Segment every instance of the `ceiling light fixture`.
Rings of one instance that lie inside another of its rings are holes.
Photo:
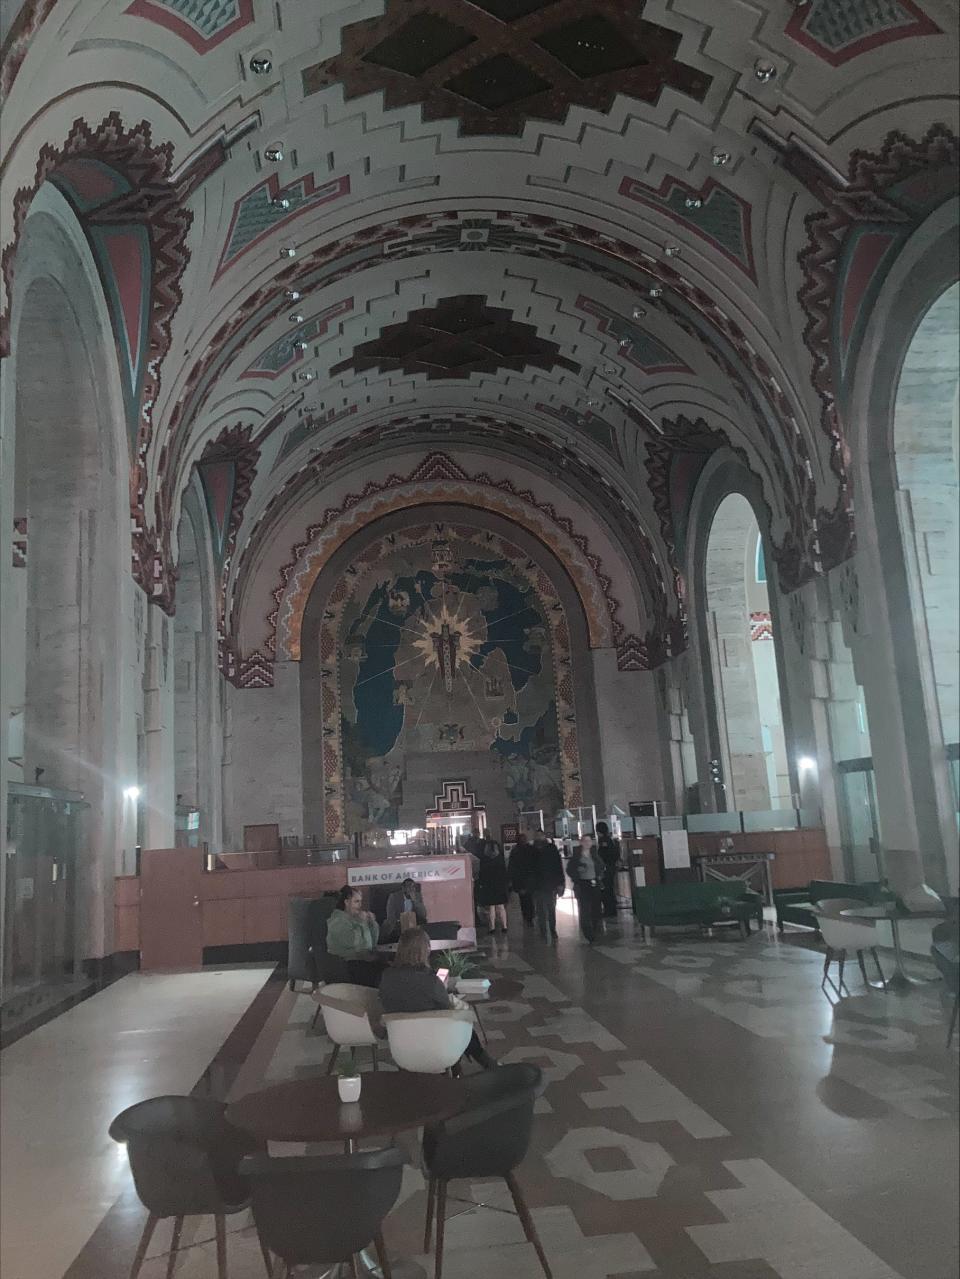
[[[289,210],[291,206],[291,202],[290,199],[284,196],[274,198],[271,202],[272,206],[280,210]]]
[[[134,785],[125,788],[123,792],[124,799],[133,802],[139,799],[141,792],[141,787]]]
[[[303,314],[299,312],[292,312],[288,318],[291,323],[299,325],[299,324],[303,323],[305,318]]]
[[[292,302],[296,302],[300,300],[302,295],[299,290],[293,289],[285,289],[285,295],[288,301]]]
[[[648,289],[648,296],[652,299],[658,299],[662,297],[664,290],[659,286],[655,285]]]
[[[610,376],[617,375],[619,371],[616,366],[609,365],[603,367],[602,371],[605,375]]]
[[[618,344],[621,349],[625,349],[630,347],[631,343],[630,339],[626,337],[620,339]]]
[[[690,210],[696,210],[701,208],[703,204],[702,198],[698,196],[688,196],[685,200],[685,207]]]
[[[265,75],[270,73],[273,68],[272,60],[264,54],[252,56],[249,64],[251,71],[256,75]]]
[[[308,382],[314,380],[315,374],[306,370],[297,374],[300,381]]]
[[[302,352],[308,350],[308,345],[306,341],[302,339],[297,339],[293,344],[295,350]]]
[[[773,80],[777,74],[777,67],[771,63],[758,59],[754,64],[753,70],[755,78],[762,83],[767,83]]]
[[[265,149],[264,153],[265,159],[272,163],[278,163],[282,161],[284,157],[284,153],[281,144],[272,144]]]
[[[665,256],[669,258],[679,258],[681,255],[681,249],[675,245],[669,245],[664,248]]]
[[[295,258],[297,250],[294,246],[285,246],[280,248],[279,255],[282,258]]]
[[[646,316],[647,312],[644,308],[637,306],[633,308],[632,315],[633,319],[638,320]]]
[[[711,155],[711,162],[716,167],[722,167],[728,164],[732,158],[730,152],[719,148],[714,148]]]

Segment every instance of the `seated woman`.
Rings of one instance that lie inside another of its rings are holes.
[[[429,966],[430,942],[425,930],[420,927],[406,930],[402,933],[393,964],[383,972],[380,984],[380,998],[385,1013],[413,1013],[447,1009],[465,1005],[451,996]],[[486,1069],[494,1068],[499,1063],[485,1050],[475,1030],[464,1055]]]
[[[402,883],[400,889],[393,891],[387,899],[386,916],[383,932],[385,938],[392,940],[401,934],[401,915],[406,914],[415,914],[417,925],[424,926],[427,922],[427,914],[423,901],[419,883],[408,877]]]
[[[326,935],[326,950],[346,962],[352,983],[372,987],[378,986],[386,959],[373,950],[379,939],[379,925],[371,912],[363,910],[361,891],[348,885],[341,889],[339,895],[339,908],[330,913]]]

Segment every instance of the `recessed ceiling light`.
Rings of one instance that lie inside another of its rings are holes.
[[[665,247],[665,255],[669,258],[681,257],[681,249],[675,245],[669,245]]]
[[[719,148],[715,148],[712,152],[711,159],[712,164],[717,167],[722,167],[728,164],[732,158],[730,152]]]
[[[299,312],[293,312],[288,316],[289,321],[295,324],[299,324],[303,323],[305,318],[303,314]]]
[[[284,196],[274,198],[271,202],[273,207],[279,210],[289,210],[291,206],[291,202],[289,198]]]
[[[288,301],[295,302],[299,301],[302,295],[299,290],[293,289],[285,289],[285,295]]]
[[[700,209],[703,204],[702,198],[698,196],[688,196],[685,200],[685,208],[692,210]]]
[[[632,312],[632,317],[637,320],[641,319],[648,313],[643,307],[635,306]]]
[[[754,64],[753,70],[756,79],[762,83],[767,83],[773,80],[777,74],[777,69],[774,64],[758,59]]]
[[[294,258],[296,255],[296,248],[292,246],[285,246],[280,248],[279,255],[282,258]]]
[[[252,72],[257,75],[264,75],[269,74],[273,68],[272,60],[267,56],[262,54],[253,56],[250,60],[249,66]]]
[[[272,163],[278,163],[282,161],[284,157],[283,147],[279,144],[272,144],[264,149],[264,155],[267,160]]]

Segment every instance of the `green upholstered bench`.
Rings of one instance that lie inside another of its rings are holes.
[[[699,925],[705,927],[715,923],[737,920],[745,937],[749,930],[749,921],[756,918],[758,929],[763,924],[762,898],[741,882],[692,882],[633,888],[633,914],[643,929],[664,926]]]
[[[891,895],[884,892],[878,881],[857,884],[834,881],[821,881],[813,880],[806,888],[792,889],[775,889],[773,894],[778,930],[782,932],[786,922],[818,930],[815,908],[819,902],[832,899],[847,899],[874,904]]]

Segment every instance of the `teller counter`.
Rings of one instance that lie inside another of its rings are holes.
[[[198,849],[143,850],[140,875],[118,877],[115,882],[115,952],[141,951],[142,967],[189,966],[198,962],[197,950],[281,942],[287,939],[288,902],[292,897],[317,896],[337,891],[349,882],[362,889],[366,904],[380,915],[385,895],[409,876],[421,884],[423,899],[430,920],[458,920],[463,927],[474,926],[473,886],[470,859],[462,856],[385,857],[376,850],[361,851],[361,858],[313,866],[252,866],[250,858],[263,859],[263,853],[218,854],[216,869],[204,870],[204,854]],[[143,940],[155,936],[163,937],[158,953],[162,962],[154,963],[151,946]]]

